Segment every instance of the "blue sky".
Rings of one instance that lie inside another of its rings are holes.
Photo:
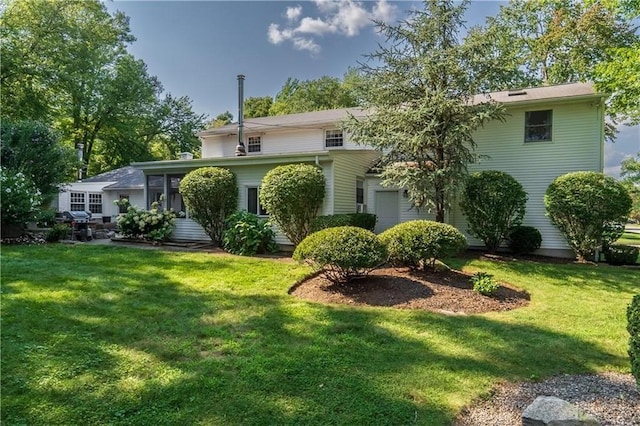
[[[319,78],[324,75],[342,77],[349,66],[356,66],[366,53],[372,52],[383,39],[376,33],[371,22],[372,18],[393,22],[402,17],[407,10],[420,4],[415,2],[367,1],[341,1],[317,0],[288,2],[282,1],[118,1],[105,3],[110,11],[120,10],[130,17],[131,31],[138,40],[129,46],[129,51],[148,65],[149,73],[158,77],[166,91],[176,96],[189,96],[193,101],[194,111],[213,117],[227,110],[237,118],[237,74],[245,74],[245,96],[275,96],[289,76],[303,80]],[[640,127],[623,128],[617,143],[606,145],[607,171],[615,175],[615,168],[625,155],[640,151]],[[485,17],[497,14],[501,1],[473,1],[467,12],[467,26],[484,23]]]

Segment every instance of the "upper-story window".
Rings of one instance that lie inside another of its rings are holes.
[[[259,136],[249,136],[247,140],[247,151],[250,153],[257,153],[261,152],[261,137]]]
[[[546,141],[552,141],[552,110],[541,110],[539,111],[529,111],[525,112],[525,142]]]
[[[336,147],[343,147],[343,134],[342,130],[338,130],[334,129],[335,130],[325,130],[325,148]]]

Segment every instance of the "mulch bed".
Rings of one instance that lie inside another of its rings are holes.
[[[494,297],[487,297],[474,292],[469,275],[455,270],[445,270],[436,272],[426,271],[413,271],[406,268],[396,268],[386,267],[374,271],[367,276],[343,285],[335,285],[321,275],[310,278],[294,286],[290,291],[293,296],[308,300],[322,303],[343,304],[358,306],[380,306],[397,308],[426,310],[453,315],[459,315],[510,310],[529,304],[529,294],[503,283]]]

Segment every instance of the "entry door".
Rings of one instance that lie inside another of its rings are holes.
[[[377,216],[377,221],[375,231],[379,233],[399,223],[399,191],[375,191],[375,212]]]

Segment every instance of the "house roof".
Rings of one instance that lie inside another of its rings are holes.
[[[567,84],[494,92],[487,94],[479,94],[474,96],[472,103],[476,104],[485,102],[489,99],[506,104],[532,103],[556,100],[591,98],[601,98],[605,96],[597,93],[594,88],[592,83],[573,83]],[[337,109],[258,118],[247,118],[244,122],[244,131],[248,133],[276,128],[285,129],[320,128],[334,125],[346,117],[347,113],[359,117],[366,116],[368,111],[358,108],[348,108],[346,109]],[[221,127],[208,129],[199,133],[198,136],[224,136],[237,134],[237,123],[232,123]]]
[[[320,128],[329,125],[333,126],[346,117],[348,113],[358,117],[366,115],[366,111],[360,108],[343,108],[340,109],[317,111],[285,115],[256,118],[246,118],[243,123],[245,132],[249,133],[253,131],[257,131],[278,128],[283,129]],[[198,136],[224,135],[237,134],[238,123],[232,123],[221,127],[211,128],[199,133]]]
[[[563,100],[589,98],[601,98],[605,95],[596,92],[592,83],[571,83],[567,84],[510,90],[489,93],[490,99],[505,104],[528,103],[556,100]],[[473,103],[475,104],[487,101],[488,97],[484,94],[479,94],[474,96]]]
[[[104,187],[103,190],[130,189],[144,189],[144,175],[142,171],[131,166],[128,166],[113,170],[94,176],[82,180],[82,182],[94,183],[101,182],[115,182]]]

